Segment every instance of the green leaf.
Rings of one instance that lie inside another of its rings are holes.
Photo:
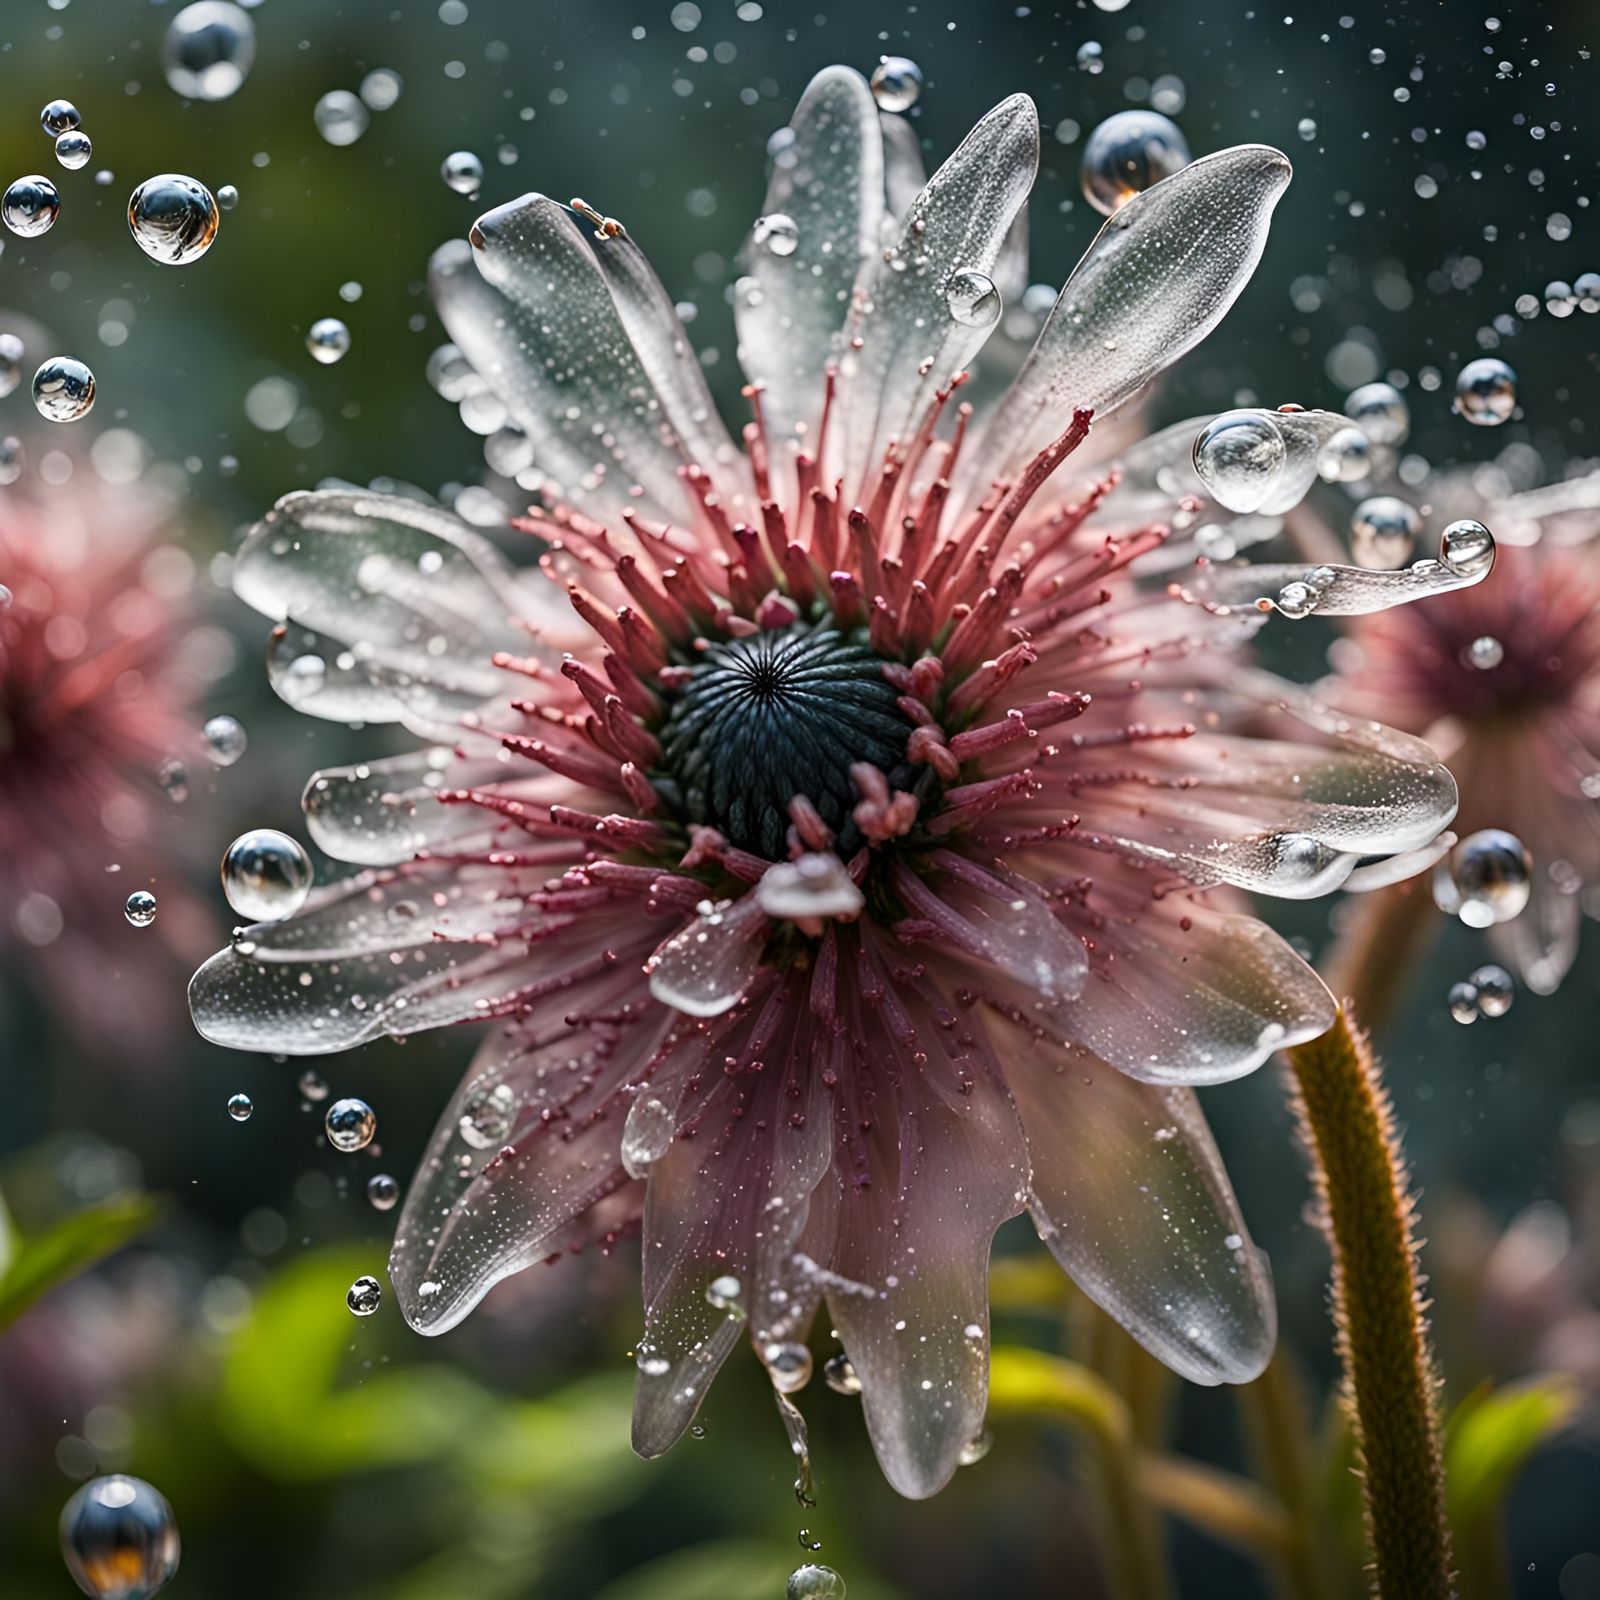
[[[0,1225],[0,1328],[6,1327],[39,1297],[119,1249],[148,1228],[159,1214],[159,1203],[146,1195],[123,1196],[67,1215],[33,1238],[17,1237],[7,1216]]]
[[[1452,1526],[1464,1532],[1495,1517],[1514,1476],[1540,1445],[1570,1422],[1579,1400],[1577,1386],[1563,1376],[1542,1376],[1491,1391],[1484,1387],[1469,1393],[1448,1421],[1444,1445]]]

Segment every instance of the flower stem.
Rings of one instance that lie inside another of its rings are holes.
[[[1440,1438],[1435,1403],[1436,1383],[1416,1262],[1415,1212],[1388,1095],[1368,1041],[1343,1009],[1329,1033],[1287,1052],[1298,1090],[1295,1105],[1310,1156],[1331,1245],[1337,1344],[1344,1371],[1345,1398],[1357,1444],[1367,1531],[1374,1560],[1375,1592],[1384,1600],[1444,1600],[1453,1593]]]

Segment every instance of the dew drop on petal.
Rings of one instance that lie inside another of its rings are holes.
[[[305,343],[309,352],[315,360],[322,364],[332,364],[338,362],[349,351],[351,344],[351,335],[348,327],[341,319],[333,317],[323,317],[314,322],[308,330]]]
[[[252,1115],[254,1107],[250,1096],[241,1092],[233,1095],[227,1100],[227,1110],[230,1117],[237,1122],[247,1121]]]
[[[60,212],[60,195],[54,183],[43,175],[33,174],[15,180],[0,199],[0,218],[12,232],[23,237],[36,237],[46,232],[54,225]]]
[[[799,231],[794,219],[783,213],[771,213],[758,218],[752,233],[752,243],[776,257],[787,257],[794,254],[799,244]]]
[[[1457,982],[1450,987],[1447,996],[1447,1007],[1452,1017],[1459,1025],[1470,1025],[1479,1019],[1478,991],[1471,982]]]
[[[786,1600],[844,1600],[846,1589],[843,1579],[832,1568],[808,1563],[796,1569],[790,1574],[786,1588]]]
[[[150,1484],[138,1478],[116,1475],[93,1479],[77,1490],[64,1506],[59,1523],[60,1544],[66,1568],[83,1593],[97,1600],[152,1600],[179,1570],[180,1542],[175,1516],[165,1497]]]
[[[142,251],[153,260],[170,265],[186,265],[204,256],[216,237],[219,224],[218,203],[204,184],[187,175],[169,173],[154,175],[137,186],[129,197],[128,218],[131,233]]]
[[[883,55],[879,60],[869,80],[873,98],[880,109],[887,112],[900,113],[909,110],[919,98],[923,85],[923,73],[917,63],[907,57],[896,55]]]
[[[199,0],[176,13],[168,27],[162,46],[162,68],[170,89],[185,99],[215,102],[229,98],[242,86],[254,62],[256,46],[254,23],[246,11],[226,0]]]
[[[945,287],[946,305],[953,320],[963,326],[978,329],[992,328],[999,320],[1002,309],[1002,298],[997,287],[989,276],[974,269],[962,267],[953,272]]]
[[[376,1131],[376,1116],[371,1107],[360,1098],[344,1098],[334,1102],[328,1109],[324,1121],[327,1140],[335,1149],[348,1153],[362,1149],[371,1143]]]
[[[33,376],[32,391],[35,408],[42,417],[53,422],[73,422],[87,416],[94,406],[96,395],[96,380],[90,368],[83,362],[71,357],[57,356],[44,361]]]
[[[964,1467],[976,1465],[989,1454],[993,1444],[993,1434],[986,1428],[974,1438],[961,1447],[957,1457],[959,1465]]]
[[[1516,375],[1508,364],[1498,358],[1486,357],[1468,362],[1461,370],[1456,380],[1453,410],[1474,426],[1498,426],[1513,416],[1517,404]]]
[[[1466,836],[1435,869],[1433,888],[1435,903],[1470,927],[1485,928],[1514,919],[1527,905],[1532,889],[1532,861],[1528,850],[1516,836],[1500,829],[1485,829]]]
[[[312,885],[312,866],[306,850],[293,838],[274,829],[253,829],[233,840],[222,861],[221,878],[226,900],[235,912],[253,922],[277,922],[294,915],[304,903]]]
[[[40,111],[40,124],[43,131],[54,139],[64,133],[78,129],[81,122],[81,115],[77,107],[71,101],[57,97],[48,102]]]
[[[358,96],[346,90],[332,90],[320,97],[312,111],[316,129],[328,144],[338,147],[345,147],[357,142],[366,131],[370,121],[369,109]]]
[[[1151,110],[1132,110],[1115,113],[1093,129],[1085,143],[1080,169],[1080,181],[1085,198],[1100,213],[1109,217],[1138,194],[1189,165],[1190,152],[1183,134],[1169,118]]]
[[[248,740],[244,727],[232,715],[220,714],[207,720],[202,731],[210,759],[218,768],[226,768],[236,763],[245,752]]]
[[[726,1311],[737,1320],[743,1320],[747,1313],[743,1303],[743,1286],[739,1278],[730,1274],[723,1274],[712,1280],[706,1288],[705,1298],[713,1308]]]
[[[623,1167],[630,1177],[637,1179],[645,1177],[652,1165],[664,1155],[676,1132],[675,1116],[659,1098],[640,1096],[629,1108],[620,1144],[620,1157]]]
[[[379,1173],[370,1178],[366,1186],[367,1200],[376,1211],[385,1212],[392,1210],[400,1198],[400,1187],[398,1182],[392,1175]]]
[[[809,1347],[797,1342],[772,1342],[762,1346],[759,1353],[774,1387],[780,1394],[787,1395],[798,1392],[809,1383],[813,1370],[813,1360]]]
[[[1474,519],[1460,519],[1448,525],[1441,536],[1440,559],[1444,566],[1457,576],[1474,577],[1488,572],[1495,560],[1495,542],[1488,528]]]
[[[500,1082],[493,1084],[480,1084],[471,1091],[462,1103],[457,1129],[459,1137],[471,1148],[481,1150],[503,1144],[511,1133],[518,1107],[518,1098],[510,1083]]]
[[[124,905],[124,916],[133,927],[142,928],[150,926],[156,918],[157,902],[154,894],[146,890],[138,890],[129,895]]]
[[[830,1389],[845,1396],[859,1396],[862,1391],[862,1383],[848,1356],[840,1351],[825,1361],[823,1372],[824,1378]]]
[[[838,857],[829,852],[804,853],[793,861],[774,863],[756,886],[756,894],[762,910],[775,919],[854,917],[864,906],[864,897]]]
[[[768,924],[757,898],[751,894],[738,901],[701,902],[698,917],[659,946],[646,964],[651,994],[660,1001],[692,1016],[711,1017],[733,1008],[759,969],[763,941],[758,936]]]
[[[93,147],[89,135],[81,130],[75,129],[62,134],[56,139],[54,149],[58,164],[65,169],[74,171],[82,169],[92,159]]]
[[[1287,460],[1287,448],[1282,433],[1269,417],[1252,409],[1224,413],[1207,424],[1197,436],[1193,449],[1193,466],[1209,494],[1226,508],[1243,515],[1258,510],[1272,495]]]
[[[1365,499],[1353,511],[1351,519],[1351,554],[1356,564],[1365,568],[1383,570],[1399,568],[1411,558],[1423,520],[1416,509],[1398,497],[1383,495]]]
[[[1515,991],[1512,977],[1506,969],[1496,964],[1488,964],[1475,970],[1468,981],[1476,992],[1476,1001],[1479,1012],[1487,1018],[1498,1018],[1510,1010]]]
[[[347,1307],[353,1315],[364,1318],[373,1315],[380,1307],[382,1296],[381,1283],[371,1275],[364,1275],[355,1279],[347,1292],[346,1301]]]
[[[454,151],[445,157],[440,168],[441,176],[447,187],[459,194],[474,198],[481,188],[484,168],[481,160],[473,151]]]

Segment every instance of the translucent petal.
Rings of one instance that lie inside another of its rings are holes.
[[[1038,119],[1032,100],[1017,94],[989,111],[908,208],[903,229],[873,273],[850,326],[861,347],[850,351],[842,365],[844,476],[847,495],[860,495],[867,470],[875,470],[891,438],[908,439],[935,391],[968,365],[988,336],[993,325],[971,326],[953,317],[946,296],[951,277],[961,268],[992,276],[1016,214],[1026,200],[1038,164]]]
[[[1457,835],[1447,829],[1427,845],[1356,868],[1345,881],[1343,888],[1348,893],[1372,892],[1407,880],[1429,870],[1451,850],[1457,841]]]
[[[764,202],[763,217],[786,216],[794,223],[794,247],[787,255],[768,247],[769,232],[759,224],[740,261],[745,274],[736,287],[734,302],[740,361],[750,380],[764,385],[763,407],[774,434],[787,434],[799,423],[815,423],[822,403],[825,365],[839,354],[839,340],[860,266],[878,247],[884,209],[884,155],[877,108],[864,79],[850,67],[829,66],[811,80],[790,121],[792,140],[780,151]]]
[[[1024,369],[988,427],[987,438],[998,445],[982,463],[983,480],[1012,475],[1068,425],[1073,407],[1089,407],[1102,418],[1215,329],[1248,281],[1264,249],[1271,215],[1289,180],[1292,168],[1281,151],[1247,144],[1201,158],[1138,195],[1108,219],[1068,279]]]
[[[564,1232],[627,1181],[618,1154],[624,1109],[614,1100],[620,1086],[641,1073],[660,1044],[670,1018],[650,1007],[626,1024],[569,1026],[562,1006],[592,1014],[612,1009],[637,978],[611,971],[596,982],[578,986],[536,1019],[505,1025],[484,1042],[462,1084],[440,1118],[410,1189],[392,1248],[390,1271],[402,1311],[413,1329],[432,1336],[454,1327],[501,1280],[545,1258],[563,1243]]]
[[[530,194],[481,216],[472,231],[472,248],[458,240],[439,248],[430,264],[430,284],[438,311],[451,337],[534,444],[536,463],[569,502],[602,519],[629,507],[668,521],[688,514],[688,498],[676,474],[684,459],[664,407],[632,344],[592,249],[569,211],[544,195]]]
[[[647,962],[650,992],[663,1003],[694,1017],[714,1017],[734,1007],[759,968],[767,917],[753,892],[735,901],[703,902],[699,914],[692,922],[663,942]]]
[[[504,691],[504,676],[491,665],[495,650],[529,651],[531,638],[518,619],[569,629],[543,579],[516,576],[489,542],[441,509],[409,499],[344,489],[287,495],[248,535],[234,564],[234,589],[249,605],[286,625],[271,649],[274,685],[288,702],[313,714],[378,721],[446,718]]]
[[[925,186],[927,179],[917,127],[899,114],[882,114],[879,119],[883,146],[885,210],[882,215],[883,246],[891,244],[900,231],[910,207]]]
[[[1087,1295],[1124,1326],[1145,1348],[1190,1381],[1205,1385],[1247,1382],[1262,1372],[1276,1343],[1276,1314],[1268,1261],[1250,1240],[1217,1151],[1192,1090],[1142,1084],[1101,1063],[1081,1060],[1051,1042],[1008,1027],[995,1046],[1007,1063],[1007,1080],[1027,1130],[1033,1170],[1031,1210],[1042,1239]]]

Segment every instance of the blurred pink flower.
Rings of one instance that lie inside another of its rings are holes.
[[[746,1331],[782,1393],[810,1374],[804,1338],[822,1302],[860,1381],[867,1423],[886,1475],[908,1496],[937,1491],[983,1425],[988,1369],[987,1265],[995,1229],[1023,1209],[1082,1289],[1174,1369],[1203,1384],[1258,1375],[1276,1336],[1273,1294],[1194,1096],[1330,1025],[1332,997],[1282,938],[1204,892],[1225,885],[1302,898],[1336,887],[1360,858],[1424,845],[1453,814],[1453,783],[1417,740],[1340,721],[1236,657],[1261,616],[1188,604],[1140,574],[1170,528],[1120,504],[1113,475],[1079,467],[1088,429],[1214,328],[1254,270],[1289,164],[1256,145],[1210,155],[1132,201],[1100,232],[1023,360],[999,306],[1027,280],[1021,217],[1038,158],[1038,118],[1025,96],[998,105],[926,185],[907,125],[880,115],[862,78],[838,67],[816,78],[796,110],[735,297],[753,415],[740,450],[723,429],[668,296],[621,225],[534,194],[492,212],[433,261],[433,291],[451,338],[531,443],[542,474],[545,582],[510,570],[486,540],[433,506],[354,490],[289,496],[247,540],[235,569],[240,596],[280,621],[270,660],[279,692],[315,715],[403,721],[435,743],[416,753],[315,774],[304,796],[311,836],[330,854],[370,869],[321,891],[293,921],[249,929],[194,977],[190,1004],[203,1034],[235,1047],[312,1055],[456,1021],[496,1020],[417,1174],[396,1237],[390,1273],[412,1326],[443,1333],[507,1275],[643,1212],[644,1301],[634,1443],[653,1456],[682,1436],[722,1360]],[[1262,705],[1286,707],[1305,737],[1268,741],[1243,730]],[[975,410],[957,392],[984,393],[992,342],[1013,385]]]

